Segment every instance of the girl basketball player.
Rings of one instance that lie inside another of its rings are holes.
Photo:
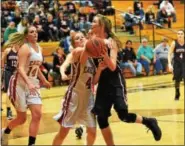
[[[43,58],[42,57],[42,51],[40,47],[37,43],[38,35],[36,28],[34,26],[30,26],[25,30],[24,34],[20,34],[20,35],[12,39],[23,42],[25,39],[26,41],[20,49],[19,48],[18,55],[18,60],[17,73],[11,77],[9,85],[9,93],[10,99],[15,108],[17,113],[17,117],[10,122],[6,128],[2,130],[2,144],[4,145],[8,145],[8,136],[13,129],[19,125],[22,125],[26,120],[27,115],[26,113],[28,107],[30,109],[32,118],[29,129],[29,140],[28,145],[34,145],[35,143],[37,132],[38,134],[39,125],[42,113],[41,110],[42,104],[40,95],[39,90],[39,79],[38,81],[37,76],[41,81],[44,87],[50,88],[50,86],[49,82],[45,79],[40,70],[39,67],[42,63]]]
[[[62,144],[70,129],[71,128],[76,124],[74,123],[78,123],[87,127],[87,145],[93,145],[96,135],[96,130],[95,117],[91,112],[92,109],[94,104],[94,99],[92,95],[92,88],[91,90],[92,80],[95,73],[95,67],[92,60],[86,56],[82,56],[83,48],[86,40],[84,36],[81,32],[76,32],[78,33],[74,33],[71,39],[71,43],[75,49],[67,56],[67,58],[61,67],[61,74],[63,79],[68,79],[68,78],[65,73],[67,67],[71,62],[72,72],[70,84],[64,98],[62,110],[61,111],[55,118],[59,123],[61,125],[59,131],[55,137],[53,141],[53,145],[58,145]],[[80,59],[81,57],[81,61],[80,63]]]
[[[168,56],[169,70],[172,71],[173,69],[173,76],[174,74],[173,80],[175,80],[175,100],[179,100],[180,96],[180,83],[182,80],[183,78],[185,81],[185,47],[184,38],[185,40],[184,34],[184,30],[179,30],[177,33],[177,40],[176,40],[172,42]],[[172,54],[174,55],[173,62],[173,68],[172,65],[171,60]]]
[[[104,39],[108,39],[109,43],[110,48],[102,54],[105,69],[97,71],[97,72],[94,78],[94,83],[98,83],[95,105],[92,111],[96,116],[97,114],[97,120],[103,136],[105,141],[107,145],[114,145],[113,136],[111,130],[109,126],[108,118],[111,114],[110,115],[111,108],[114,104],[114,108],[116,111],[120,120],[129,123],[141,123],[143,124],[151,130],[154,136],[155,140],[160,140],[161,138],[161,131],[157,123],[157,120],[153,118],[148,118],[137,115],[133,113],[129,113],[128,110],[126,86],[125,80],[122,75],[121,72],[117,59],[118,48],[121,48],[121,43],[115,35],[111,32],[112,26],[110,20],[102,15],[99,14],[94,17],[94,19],[92,23],[92,31],[96,36],[101,38]]]
[[[16,69],[17,65],[17,52],[20,47],[20,45],[23,45],[23,42],[13,42],[13,43],[12,45],[12,40],[15,41],[12,38],[13,37],[14,39],[15,36],[20,34],[21,33],[17,33],[13,34],[13,36],[10,36],[10,39],[5,43],[4,48],[6,48],[3,54],[2,59],[2,68],[4,68],[4,92],[7,93],[8,88],[9,84],[10,77],[11,77]],[[6,93],[7,98],[6,97],[7,113],[7,119],[10,120],[14,117],[12,117],[12,112],[10,106],[10,101],[7,95]],[[6,62],[6,66],[5,64]]]

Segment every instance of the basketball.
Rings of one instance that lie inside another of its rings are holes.
[[[93,38],[87,41],[86,45],[86,49],[85,49],[89,54],[91,57],[99,57],[101,55],[103,48],[104,50],[105,44],[105,43],[103,39],[96,37],[94,38]]]

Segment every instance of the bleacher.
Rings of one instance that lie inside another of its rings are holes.
[[[134,27],[135,33],[134,35],[129,35],[129,34],[125,32],[121,32],[119,29],[122,24],[123,19],[122,21],[120,14],[121,13],[116,13],[116,26],[118,31],[116,34],[122,42],[123,44],[124,45],[127,39],[128,40],[129,39],[133,41],[133,48],[135,49],[135,53],[136,52],[140,44],[140,37],[138,25]],[[184,4],[181,4],[180,1],[174,1],[174,3],[177,13],[177,22],[172,24],[172,28],[173,30],[177,30],[181,28],[184,28]],[[40,44],[43,49],[43,54],[45,58],[45,61],[50,62],[52,62],[53,56],[52,58],[52,53],[55,51],[59,44],[59,42],[48,42],[46,43],[40,43]],[[155,41],[156,45],[161,39],[164,36],[169,38],[170,42],[177,37],[171,31],[164,29],[156,29],[156,26],[155,28]],[[122,1],[118,0],[115,0],[113,1],[112,2],[113,7],[122,11],[126,11],[129,6],[133,7],[133,1],[129,1],[123,0]],[[147,38],[149,41],[149,45],[150,43],[152,47],[153,41],[153,33],[152,26],[150,25],[144,24],[144,28],[145,29],[141,30],[141,36]],[[144,6],[144,10],[145,9],[150,5],[158,1],[143,1]],[[132,77],[132,76],[129,70],[125,69],[124,71],[124,75],[127,77]],[[112,21],[113,27],[114,30],[115,26],[114,16],[106,16]],[[151,66],[151,75],[153,70],[153,69]],[[65,0],[59,2],[64,3],[65,3]],[[156,5],[155,11],[157,11],[157,7]]]

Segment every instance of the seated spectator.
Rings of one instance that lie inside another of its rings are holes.
[[[160,4],[165,0],[159,0],[159,2],[153,4],[158,5],[158,10],[160,8]],[[174,7],[173,1],[174,0],[169,0],[169,1]]]
[[[134,0],[133,7],[134,11],[134,15],[135,14],[139,13],[137,12],[140,11],[140,8],[143,8],[143,2],[141,2],[138,0]]]
[[[20,9],[23,16],[28,13],[29,2],[28,4],[27,0],[21,0],[18,4],[18,6]]]
[[[15,22],[15,27],[17,27],[17,26],[20,22],[22,18],[21,11],[19,9],[15,9],[15,11],[13,15],[12,16],[12,21]]]
[[[52,17],[56,17],[58,12],[61,5],[58,0],[52,0],[50,3],[49,7],[50,7],[49,9],[50,13],[54,16]]]
[[[28,28],[29,24],[28,19],[27,17],[23,17],[20,23],[18,24],[17,29],[18,32],[23,33],[27,26]]]
[[[163,38],[162,42],[156,46],[156,48],[154,50],[154,59],[159,60],[162,66],[162,69],[163,73],[167,73],[168,59],[168,53],[169,49],[168,40],[167,38]]]
[[[145,15],[145,23],[148,24],[153,24],[151,23],[155,21],[155,14],[153,8],[153,7],[151,4],[147,9]]]
[[[32,24],[32,23],[34,19],[36,14],[35,13],[33,8],[30,8],[28,11],[28,19],[30,24]]]
[[[80,29],[80,25],[78,15],[76,15],[76,14],[72,16],[72,19],[70,23],[70,29],[77,31],[81,30]]]
[[[126,31],[127,31],[131,34],[134,34],[133,26],[135,25],[135,22],[133,18],[133,11],[132,7],[128,7],[128,13],[124,14],[123,15],[125,22],[124,23]]]
[[[150,71],[150,64],[154,65],[154,68],[155,72],[153,73],[160,74],[160,72],[162,69],[162,67],[159,61],[159,60],[154,58],[154,54],[153,50],[148,44],[148,43],[147,39],[143,38],[145,39],[142,39],[142,45],[140,45],[140,46],[137,53],[137,58],[140,63],[141,63],[145,70],[147,76],[149,75]]]
[[[143,24],[142,24],[144,21],[145,15],[145,11],[144,13],[143,7],[141,2],[137,2],[137,8],[138,9],[134,10],[134,15],[138,16],[133,18],[135,19],[134,20],[136,24],[139,24],[141,30],[142,28],[143,30]]]
[[[74,3],[70,1],[68,1],[63,5],[67,7],[66,8],[68,12],[68,13],[72,14],[76,13],[76,7]]]
[[[88,30],[90,27],[91,23],[87,21],[87,16],[83,11],[83,9],[79,9],[78,17],[79,19],[80,26],[80,30],[84,29]]]
[[[4,35],[4,41],[6,42],[7,41],[10,34],[17,32],[17,30],[15,26],[15,23],[12,21],[11,21],[8,26],[5,30]]]
[[[39,8],[37,0],[33,0],[35,1],[31,1],[33,2],[29,5],[28,10],[29,12],[30,8],[31,10],[32,8],[35,15],[39,12]]]
[[[38,35],[38,39],[39,43],[41,41],[48,41],[48,33],[46,32],[45,31],[42,24],[41,24],[39,15],[36,15],[34,19],[33,24],[37,29]]]
[[[129,68],[134,76],[139,75],[141,75],[142,70],[142,66],[141,63],[137,62],[136,57],[136,55],[133,48],[132,47],[132,41],[130,40],[129,39],[126,43],[126,44],[125,48],[121,51],[119,52],[118,57],[119,55],[120,64],[120,68],[122,69]]]
[[[58,29],[53,20],[53,16],[50,14],[48,14],[47,18],[47,22],[46,27],[44,31],[49,33],[49,39],[51,39],[53,41],[59,41],[59,33]]]
[[[166,10],[167,14],[169,17],[173,17],[173,22],[176,22],[176,14],[175,9],[171,3],[170,4],[169,0],[164,0],[160,5],[160,9],[164,9],[163,8]]]
[[[65,59],[65,55],[63,49],[59,47],[60,48],[57,48],[56,52],[52,55],[54,55],[53,62],[53,70],[55,74],[54,80],[58,82],[61,82],[60,67],[63,63]],[[59,83],[54,83],[57,84]]]
[[[57,21],[56,19],[57,27],[59,32],[59,36],[60,38],[64,38],[69,35],[70,27],[69,29],[68,22],[65,17],[62,11],[59,11]]]
[[[162,25],[167,24],[168,24],[168,27],[171,28],[171,18],[170,20],[165,9],[163,8],[157,12],[157,22]]]

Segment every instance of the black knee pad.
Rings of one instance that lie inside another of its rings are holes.
[[[108,117],[102,117],[98,116],[97,119],[100,129],[103,129],[108,127],[109,125],[108,121]]]
[[[128,110],[126,109],[122,109],[124,110],[119,110],[118,112],[118,116],[120,120],[128,123],[135,123],[136,119],[136,114],[132,113],[128,113]]]

